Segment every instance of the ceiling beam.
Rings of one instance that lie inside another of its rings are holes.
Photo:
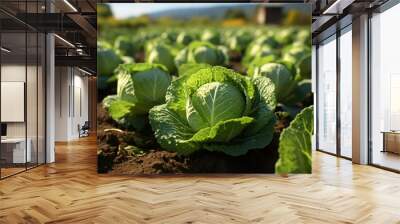
[[[92,25],[85,17],[80,14],[72,13],[66,15],[73,21],[83,30],[87,37],[85,41],[91,46],[96,46],[97,34],[97,29],[94,27]]]
[[[38,30],[45,32],[55,32],[74,31],[78,31],[83,29],[74,21],[64,14],[58,13],[20,13],[16,15],[20,20],[32,27],[36,28]]]
[[[96,38],[97,34],[97,30],[87,21],[85,17],[84,17],[80,14],[70,13],[72,14],[67,14],[67,16],[83,29],[91,38]]]
[[[97,65],[96,58],[89,56],[55,56],[55,65],[58,66],[71,66],[82,67],[86,67],[93,71],[97,71],[96,70]]]
[[[324,10],[322,14],[326,15],[328,14],[333,15],[342,14],[344,10],[345,9],[355,1],[356,0],[336,0]]]

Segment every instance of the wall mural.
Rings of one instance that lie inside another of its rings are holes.
[[[224,173],[311,173],[311,137],[313,133],[313,98],[311,90],[311,16],[309,4],[283,4],[279,5],[263,4],[224,4],[220,3],[200,4],[127,3],[97,4],[99,30],[97,54],[98,80],[98,173],[127,174]]]

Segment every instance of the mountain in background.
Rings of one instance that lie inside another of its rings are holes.
[[[246,14],[249,18],[252,15],[257,6],[256,4],[252,5],[248,4],[241,6],[240,5],[234,6],[221,6],[206,8],[195,8],[177,9],[167,10],[153,13],[147,14],[150,18],[157,19],[161,17],[170,17],[176,19],[188,19],[192,17],[208,17],[214,19],[220,19],[224,16],[226,11],[230,9],[242,9]]]
[[[231,5],[223,6],[223,2],[221,6],[217,6],[206,8],[191,8],[189,7],[185,9],[174,9],[156,12],[147,14],[150,18],[157,19],[161,17],[170,17],[176,19],[188,19],[192,17],[208,17],[212,19],[219,19],[223,18],[227,10],[232,9],[241,9],[244,11],[248,18],[252,17],[255,13],[256,8],[261,4],[255,4]],[[298,10],[305,13],[310,13],[309,7],[306,7],[302,4],[296,4],[289,7],[285,7],[285,10],[294,9]]]

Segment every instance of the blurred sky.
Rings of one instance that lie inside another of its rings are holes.
[[[237,5],[241,3],[167,3],[169,4],[163,3],[164,4],[156,3],[109,3],[113,12],[113,15],[117,18],[125,18],[130,17],[137,16],[149,13],[163,11],[167,10],[174,9],[195,8],[193,7],[199,8],[203,7],[204,8],[216,6],[221,5],[228,6]]]

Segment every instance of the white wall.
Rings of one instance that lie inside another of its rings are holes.
[[[70,78],[68,74],[69,69],[66,67],[56,67],[55,70],[55,128],[55,141],[68,141],[69,124],[68,126],[69,108],[69,103],[68,105],[69,97],[68,95],[69,89]]]
[[[88,119],[88,78],[83,76],[81,72],[78,73],[78,75],[76,74],[77,70],[75,70],[74,80],[73,85],[74,87],[73,96],[71,96],[74,101],[72,104],[73,106],[72,111],[71,128],[72,126],[71,134],[74,138],[78,138],[79,136],[78,129],[78,125],[83,125]]]
[[[44,163],[45,144],[44,139],[45,132],[44,128],[45,124],[43,109],[44,110],[44,98],[43,79],[44,75],[41,71],[41,67],[28,65],[26,68],[25,64],[3,64],[1,67],[1,82],[24,82],[26,85],[26,108],[24,104],[19,112],[27,115],[26,120],[21,122],[5,122],[7,125],[7,138],[25,138],[26,135],[29,140],[30,146],[32,153],[32,162],[36,162],[37,158],[39,163]],[[2,112],[13,113],[13,111],[6,111],[13,109],[9,107],[1,107]],[[24,90],[20,90],[20,94],[24,94]],[[2,98],[8,96],[2,95]]]
[[[36,126],[37,114],[32,112],[36,112],[37,101],[36,96],[36,81],[30,75],[34,73],[36,78],[36,67],[32,66],[28,66],[15,64],[6,64],[1,66],[1,82],[22,82],[26,83],[25,77],[26,75],[26,70],[28,73],[28,85],[32,88],[27,88],[27,107],[27,111],[28,129],[32,128],[32,130],[36,130]],[[8,137],[25,137],[25,122],[7,122],[7,133]],[[1,110],[6,110],[9,108],[1,108]],[[30,133],[28,131],[28,138],[29,136]],[[42,104],[38,107],[43,106]],[[36,131],[35,136],[36,138]]]
[[[7,64],[9,65],[2,65],[1,68],[1,81],[12,81],[25,82],[26,69],[25,65],[11,64]],[[7,123],[7,137],[25,137],[25,122],[10,122],[12,123]],[[1,110],[7,110],[7,108],[1,108]]]
[[[55,124],[56,128],[55,137],[55,141],[70,141],[79,138],[78,125],[83,125],[85,121],[88,121],[88,78],[81,72],[78,69],[70,67],[56,67],[56,79],[55,86],[56,84],[55,99]]]

